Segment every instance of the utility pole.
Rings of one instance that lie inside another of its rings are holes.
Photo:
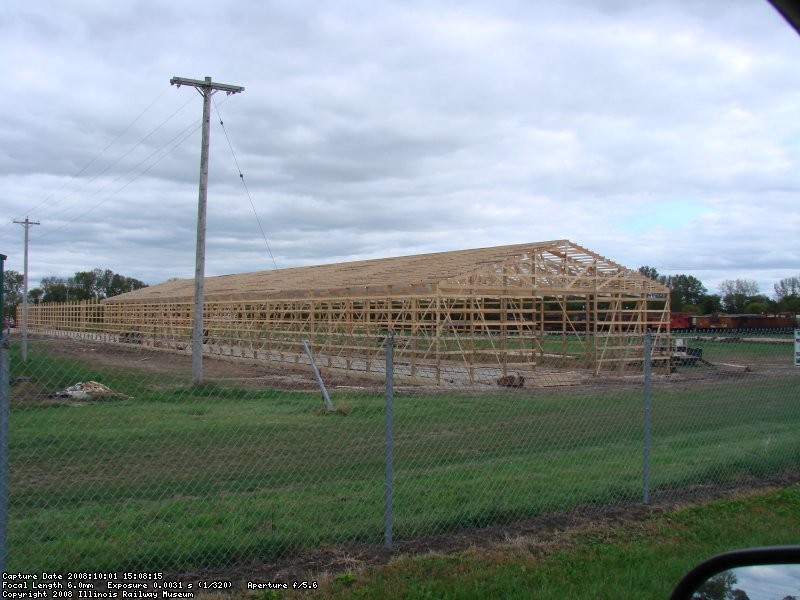
[[[39,221],[31,221],[27,218],[23,221],[14,220],[14,223],[23,225],[25,229],[24,265],[23,286],[23,296],[22,301],[23,305],[22,318],[22,333],[21,360],[23,363],[27,361],[27,333],[28,311],[28,262],[29,230],[32,225],[40,225]]]
[[[244,87],[212,82],[212,78],[207,75],[203,81],[178,77],[170,78],[170,84],[179,86],[184,85],[195,87],[203,98],[202,137],[200,167],[197,232],[195,282],[195,296],[192,339],[192,383],[196,385],[202,382],[203,316],[205,245],[207,192],[210,129],[210,106],[211,96],[217,91],[223,91],[229,95],[244,91]]]

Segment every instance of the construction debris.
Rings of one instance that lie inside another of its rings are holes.
[[[525,381],[523,376],[519,374],[515,375],[508,375],[499,377],[496,382],[498,386],[505,387],[512,387],[516,388],[523,387]]]
[[[53,396],[63,398],[84,399],[96,396],[120,396],[120,395],[104,385],[94,381],[81,382],[57,392]]]

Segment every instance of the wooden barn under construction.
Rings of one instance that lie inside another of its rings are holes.
[[[669,288],[569,241],[559,240],[210,277],[205,278],[204,353],[236,359],[296,363],[304,362],[303,340],[308,340],[319,367],[378,374],[383,370],[383,343],[388,332],[394,332],[396,373],[437,383],[455,378],[471,383],[489,376],[520,372],[531,374],[544,367],[594,372],[642,369],[644,331],[653,331],[657,347],[669,347]],[[99,304],[39,305],[29,313],[31,329],[103,332],[119,343],[133,343],[166,350],[189,352],[191,343],[194,282],[188,279],[171,281],[110,298]],[[654,358],[668,366],[669,356],[665,353]]]

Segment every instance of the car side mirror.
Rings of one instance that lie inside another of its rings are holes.
[[[671,600],[800,600],[800,546],[779,546],[746,549],[728,552],[715,556],[697,565],[682,578],[670,596]]]

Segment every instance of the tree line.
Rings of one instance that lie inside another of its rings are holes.
[[[28,290],[28,302],[33,304],[80,301],[85,300],[100,300],[145,287],[148,285],[137,279],[118,274],[108,269],[96,268],[90,271],[77,272],[71,277],[66,278],[54,276],[43,277],[39,286]],[[5,314],[14,315],[17,307],[22,301],[24,282],[23,274],[13,270],[5,271],[3,281]]]
[[[700,280],[693,276],[684,274],[666,276],[660,275],[654,267],[643,266],[638,269],[639,273],[670,288],[670,307],[673,312],[686,312],[698,314],[707,314],[722,312],[731,314],[800,313],[800,276],[785,278],[776,283],[771,297],[761,292],[756,281],[748,279],[730,279],[722,281],[718,286],[716,295],[709,292]]]

